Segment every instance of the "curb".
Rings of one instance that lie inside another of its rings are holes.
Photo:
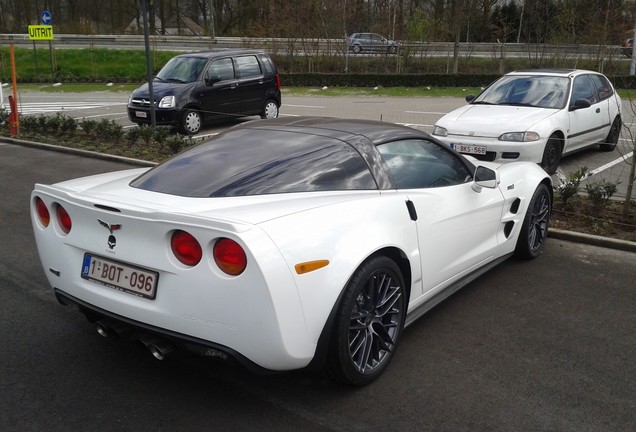
[[[636,242],[616,239],[572,231],[568,231],[552,228],[548,228],[548,237],[563,240],[580,243],[596,246],[636,253]]]
[[[54,145],[36,142],[22,140],[6,137],[0,137],[0,142],[34,148],[87,157],[109,161],[119,162],[142,167],[152,167],[157,165],[157,163],[143,160],[101,153],[97,152]]]
[[[90,151],[59,146],[4,137],[0,137],[0,142],[5,142],[12,144],[58,152],[111,161],[126,163],[137,166],[150,167],[157,165],[157,163],[138,159],[106,154]],[[636,253],[636,242],[627,241],[571,231],[567,231],[553,228],[548,228],[548,237],[563,240],[596,246]]]

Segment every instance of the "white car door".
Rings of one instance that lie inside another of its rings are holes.
[[[580,75],[575,78],[572,85],[572,92],[569,104],[569,111],[570,127],[568,131],[568,138],[563,153],[566,153],[587,146],[594,144],[604,139],[607,135],[609,131],[609,108],[607,100],[599,101],[595,86],[589,75]],[[576,100],[586,99],[592,104],[588,107],[577,109],[575,106]]]
[[[420,257],[421,261],[423,293],[444,286],[498,256],[498,234],[502,229],[501,221],[504,199],[498,188],[492,189],[483,188],[477,193],[472,186],[472,172],[456,153],[445,147],[426,140],[406,140],[383,144],[378,148],[388,166],[398,189],[406,195],[412,213],[411,217],[416,221]]]

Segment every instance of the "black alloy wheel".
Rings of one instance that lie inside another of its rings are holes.
[[[373,381],[383,373],[395,353],[406,315],[407,300],[402,275],[396,263],[385,256],[377,256],[364,263],[355,273],[346,287],[335,321],[329,349],[326,371],[332,378],[345,383],[356,385],[365,385]]]
[[[547,237],[549,221],[552,207],[550,191],[545,184],[540,184],[535,191],[527,209],[517,243],[515,252],[519,257],[527,259],[532,259],[538,256],[543,248]]]

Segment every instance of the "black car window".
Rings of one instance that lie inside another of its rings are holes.
[[[575,78],[573,84],[572,95],[570,101],[570,106],[573,106],[576,101],[582,99],[586,99],[591,103],[589,104],[594,104],[598,102],[596,88],[589,75],[580,75]]]
[[[234,79],[235,76],[233,63],[231,58],[224,58],[215,60],[211,63],[206,75],[208,79],[214,78],[218,78],[222,81]]]
[[[471,173],[462,161],[459,156],[442,146],[430,141],[418,139],[411,139],[382,144],[377,147],[387,165],[395,183],[398,189],[430,188],[448,186],[464,183],[472,178]]]
[[[589,76],[594,83],[596,87],[598,94],[600,100],[604,100],[610,98],[613,94],[613,90],[611,85],[609,81],[606,77],[602,75],[593,74]]]
[[[274,71],[274,68],[272,63],[270,59],[267,55],[263,54],[259,54],[259,58],[267,75],[272,75]]]
[[[241,56],[236,58],[237,67],[238,69],[240,78],[246,78],[258,76],[262,75],[258,61],[255,56]]]
[[[183,153],[145,173],[130,183],[132,187],[173,195],[193,197],[222,197],[301,192],[347,190],[376,190],[377,186],[368,166],[360,154],[347,143],[335,139],[303,133],[263,129],[238,129],[229,131]]]
[[[184,83],[196,81],[200,76],[207,61],[203,58],[195,57],[174,57],[157,73],[157,77],[163,81],[170,82],[179,82]]]

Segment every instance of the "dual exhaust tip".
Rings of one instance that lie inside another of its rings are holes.
[[[169,340],[161,339],[151,335],[144,334],[138,337],[137,337],[149,351],[156,360],[162,360],[176,348],[174,346]],[[103,337],[112,337],[123,338],[131,336],[133,332],[132,328],[118,322],[107,319],[103,319],[95,322],[95,328],[98,334]]]

